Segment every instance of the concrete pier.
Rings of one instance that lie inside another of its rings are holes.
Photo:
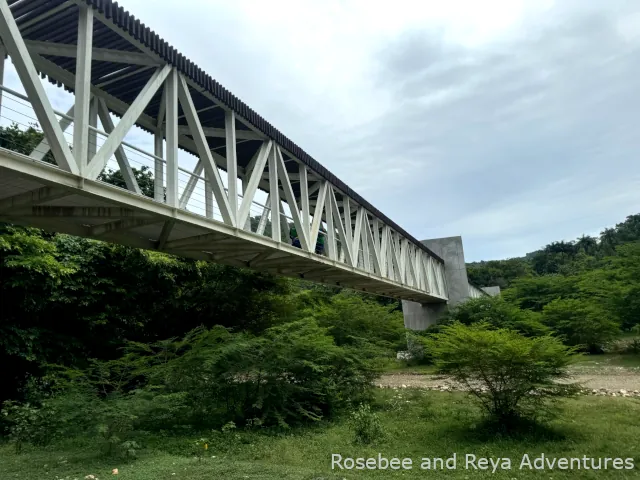
[[[460,236],[425,240],[421,242],[444,260],[445,272],[445,277],[448,293],[448,302],[444,304],[424,304],[402,300],[405,327],[414,330],[424,330],[433,325],[444,315],[448,308],[454,307],[470,298],[470,287],[467,275],[462,239]],[[499,294],[499,287],[488,287],[483,290],[491,296]]]

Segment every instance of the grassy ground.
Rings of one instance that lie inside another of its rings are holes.
[[[636,354],[604,353],[606,354],[582,355],[577,357],[575,366],[580,369],[603,370],[606,374],[607,367],[622,367],[635,370],[640,370],[640,355]],[[388,374],[400,373],[401,374],[435,374],[435,367],[432,365],[419,365],[411,366],[403,362],[392,360],[383,366],[383,373]]]
[[[640,401],[624,398],[583,397],[565,402],[561,416],[546,428],[540,428],[516,438],[505,438],[488,434],[480,428],[480,412],[461,394],[406,390],[383,390],[376,393],[380,416],[386,431],[386,438],[370,446],[359,446],[352,443],[353,436],[346,422],[283,434],[231,433],[212,443],[202,459],[194,458],[190,452],[197,437],[148,437],[139,440],[144,446],[136,460],[127,461],[100,456],[97,445],[87,440],[74,440],[43,448],[27,447],[22,454],[16,454],[10,445],[0,445],[0,479],[82,479],[91,473],[99,479],[116,478],[122,480],[203,479],[301,479],[305,480],[375,478],[405,478],[464,479],[487,478],[508,479],[519,478],[587,478],[639,478],[638,470],[572,470],[519,471],[522,454],[529,453],[532,459],[542,453],[549,457],[634,457],[640,469]],[[331,454],[339,454],[345,457],[374,457],[379,453],[386,457],[411,458],[415,464],[412,470],[331,471]],[[474,454],[478,457],[511,458],[511,470],[465,470],[465,454]],[[457,470],[420,470],[422,457],[449,457],[455,452],[457,456]],[[120,473],[115,478],[110,472],[117,467]]]

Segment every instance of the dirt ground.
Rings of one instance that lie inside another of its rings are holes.
[[[605,366],[598,368],[574,366],[572,370],[572,376],[570,381],[579,383],[586,388],[597,390],[604,389],[615,392],[622,390],[632,392],[636,390],[640,391],[640,369],[609,366]],[[453,389],[457,389],[453,382],[442,376],[423,374],[390,373],[382,375],[376,383],[383,387],[400,387],[404,386],[408,388],[435,388],[446,385]]]

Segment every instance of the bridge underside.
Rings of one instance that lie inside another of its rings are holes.
[[[0,220],[17,224],[151,250],[155,250],[186,257],[259,270],[290,277],[303,279],[421,303],[443,303],[446,299],[373,274],[364,275],[362,270],[317,254],[305,251],[260,235],[157,202],[134,193],[99,181],[87,179],[17,153],[0,148]]]

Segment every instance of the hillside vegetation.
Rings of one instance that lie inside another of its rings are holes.
[[[542,249],[520,258],[472,263],[468,264],[468,272],[470,280],[480,286],[501,285],[503,297],[508,304],[534,314],[530,318],[536,318],[560,334],[572,345],[585,344],[593,351],[597,351],[608,341],[623,333],[636,331],[640,322],[640,224],[640,214],[628,216],[626,220],[613,228],[605,229],[598,238],[583,236],[573,242],[554,242]]]

